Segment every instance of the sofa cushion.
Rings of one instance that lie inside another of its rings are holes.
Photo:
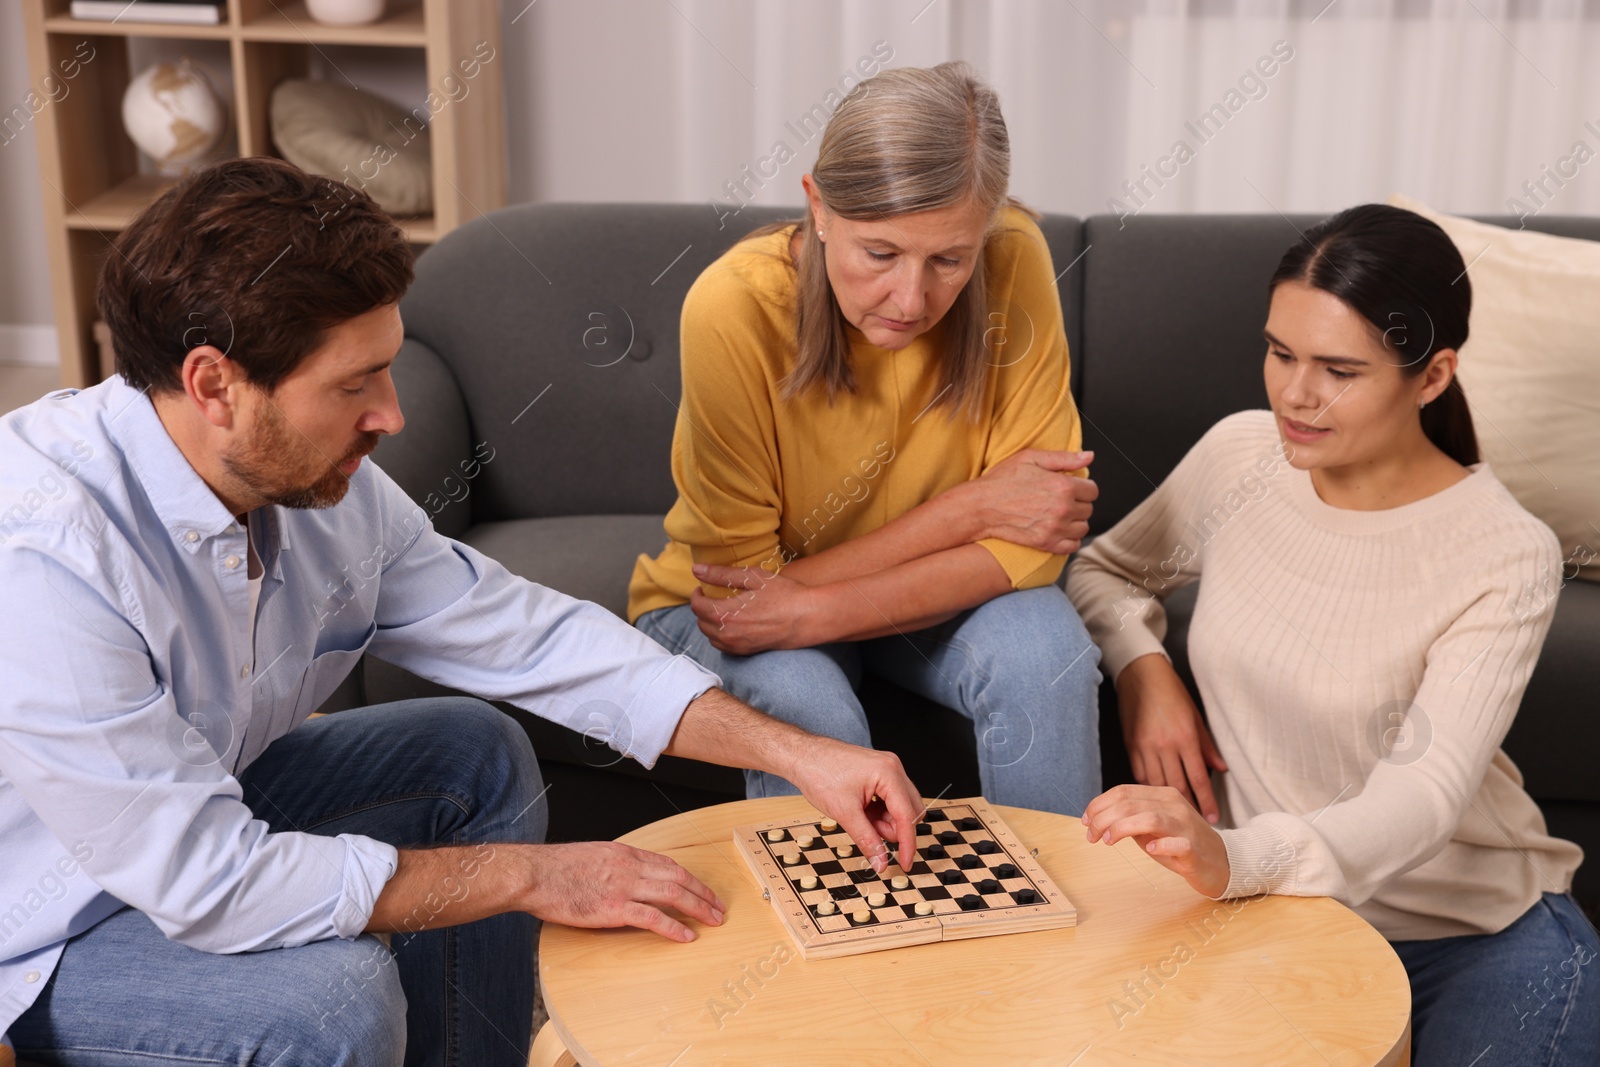
[[[795,216],[796,210],[747,208],[720,230],[718,214],[703,205],[525,204],[478,218],[454,230],[418,260],[416,284],[401,305],[407,334],[439,353],[458,384],[478,437],[497,451],[474,485],[470,508],[474,523],[569,515],[665,513],[676,496],[670,473],[670,448],[680,392],[678,323],[682,302],[691,280],[743,234],[762,222]]]
[[[575,597],[597,603],[622,618],[626,615],[628,581],[639,553],[658,554],[666,543],[662,515],[587,515],[481,523],[466,531],[461,540],[501,563],[517,575]]]
[[[1055,214],[1045,214],[1038,224],[1049,248],[1061,305],[1070,361],[1070,387],[1075,399],[1081,396],[1082,364],[1078,356],[1083,337],[1083,285],[1085,276],[1084,231],[1081,220],[1075,217]]]
[[[1529,792],[1537,801],[1555,800],[1600,802],[1600,778],[1594,771],[1595,753],[1600,750],[1600,720],[1594,712],[1600,701],[1600,657],[1595,654],[1600,638],[1600,584],[1573,580],[1560,590],[1554,620],[1517,716],[1503,746],[1522,772]]]

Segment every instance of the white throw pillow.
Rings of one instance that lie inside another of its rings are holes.
[[[1460,352],[1459,377],[1471,407],[1482,456],[1520,503],[1557,533],[1565,559],[1563,577],[1600,581],[1600,243],[1495,226],[1440,213],[1397,194],[1388,203],[1419,213],[1437,223],[1453,240],[1467,265],[1473,294],[1469,339]]]

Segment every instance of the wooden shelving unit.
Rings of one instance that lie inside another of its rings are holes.
[[[33,87],[61,83],[62,64],[80,59],[84,41],[94,50],[92,62],[79,62],[67,92],[40,110],[36,117],[43,204],[64,386],[84,386],[101,378],[98,350],[93,337],[95,282],[115,235],[174,180],[139,171],[138,153],[121,124],[121,98],[131,78],[128,39],[136,37],[227,42],[235,111],[233,119],[240,156],[275,155],[267,111],[272,89],[283,79],[308,75],[312,53],[324,45],[414,50],[430,91],[443,95],[446,76],[462,77],[457,65],[474,57],[474,49],[486,42],[498,59],[484,65],[468,94],[435,112],[430,119],[434,214],[400,220],[411,242],[428,245],[463,222],[505,205],[504,113],[497,0],[390,0],[390,13],[377,23],[353,27],[329,26],[311,20],[303,0],[227,0],[225,24],[210,26],[79,20],[70,16],[70,0],[22,0]]]

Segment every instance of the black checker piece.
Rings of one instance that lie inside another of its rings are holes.
[[[920,851],[924,857],[931,858],[946,858],[947,852],[943,845],[937,844],[931,844]]]
[[[946,846],[960,843],[964,840],[958,832],[951,830],[942,831],[937,835],[939,843]]]
[[[958,867],[964,870],[970,870],[979,868],[984,865],[977,855],[966,854],[959,857],[956,860]]]
[[[953,823],[961,830],[968,831],[974,831],[982,828],[982,823],[977,817],[965,817]]]
[[[976,895],[968,895],[957,898],[957,904],[964,911],[970,911],[984,909],[986,906],[982,898]]]
[[[980,839],[974,843],[973,848],[977,853],[987,855],[999,853],[1002,850],[996,841],[989,839]]]
[[[981,894],[995,894],[1000,892],[1001,888],[999,883],[996,879],[990,878],[979,880],[976,887]]]
[[[1010,879],[1019,877],[1020,873],[1017,867],[1013,864],[1009,863],[999,865],[994,870],[996,877],[1003,879]]]
[[[965,884],[967,880],[958,870],[947,869],[938,873],[939,882],[946,885]]]
[[[1012,895],[1013,899],[1020,904],[1031,904],[1039,902],[1039,895],[1037,891],[1028,887],[1017,889]]]

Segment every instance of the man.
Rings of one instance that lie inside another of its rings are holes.
[[[388,477],[361,458],[403,423],[389,370],[403,339],[397,304],[412,280],[412,256],[399,230],[364,194],[269,159],[246,159],[204,170],[165,194],[123,232],[106,260],[98,302],[114,338],[119,375],[85,391],[56,393],[0,419],[0,641],[8,660],[0,707],[0,1024],[21,1056],[44,1049],[62,1063],[151,1060],[271,1064],[526,1063],[537,918],[585,926],[639,926],[685,942],[722,920],[724,902],[671,859],[612,843],[544,845],[545,803],[533,752],[520,728],[477,699],[409,701],[306,721],[366,651],[428,678],[570,724],[650,766],[661,752],[769,771],[795,782],[882,866],[887,838],[911,846],[920,802],[895,757],[812,736],[768,718],[719,691],[717,677],[661,648],[602,609],[519,579],[472,549],[439,535]]]

